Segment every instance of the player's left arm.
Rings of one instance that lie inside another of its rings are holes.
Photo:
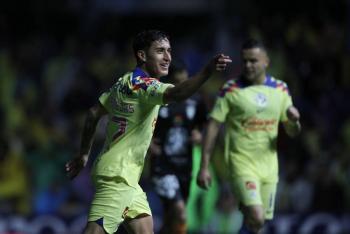
[[[294,137],[300,133],[301,132],[300,115],[300,114],[297,108],[293,106],[290,106],[286,111],[286,113],[288,120],[284,122],[283,121],[284,128],[286,132],[290,137]]]

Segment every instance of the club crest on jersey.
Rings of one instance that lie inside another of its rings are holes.
[[[257,93],[254,99],[256,103],[259,107],[266,107],[267,105],[267,97],[262,93]]]

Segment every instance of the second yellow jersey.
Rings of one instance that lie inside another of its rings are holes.
[[[292,102],[286,83],[269,76],[267,76],[263,85],[247,85],[242,78],[235,80],[229,80],[220,91],[219,96],[213,109],[210,115],[213,119],[225,123],[226,130],[225,141],[225,156],[229,166],[234,176],[248,176],[252,174],[273,182],[277,180],[278,169],[277,154],[277,139],[279,122],[287,121],[286,111]]]

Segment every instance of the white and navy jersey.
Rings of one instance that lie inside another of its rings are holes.
[[[171,173],[176,173],[180,172],[186,174],[190,174],[192,167],[192,151],[193,145],[191,141],[191,133],[193,129],[198,128],[200,131],[206,120],[207,113],[205,104],[201,101],[197,95],[180,103],[173,103],[166,106],[162,106],[159,111],[158,119],[155,130],[154,138],[158,139],[162,150],[161,156],[151,156],[151,169],[153,174],[161,175]]]

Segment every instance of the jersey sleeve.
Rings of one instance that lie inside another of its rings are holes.
[[[230,107],[228,98],[228,94],[237,88],[238,86],[235,81],[232,79],[226,82],[219,91],[218,94],[216,101],[212,110],[209,116],[219,122],[225,122],[227,114],[229,113]]]
[[[283,122],[284,122],[288,120],[287,113],[287,109],[291,106],[293,105],[292,100],[288,87],[286,83],[283,83],[282,89],[282,93],[281,112],[280,121]]]
[[[219,122],[225,122],[227,114],[229,113],[229,107],[228,102],[226,94],[225,96],[219,96],[216,101],[212,110],[209,116]]]
[[[164,104],[163,100],[163,96],[166,89],[170,87],[173,87],[175,85],[160,82],[160,81],[154,78],[137,78],[133,84],[133,90],[136,91],[141,102],[156,105],[162,105]]]
[[[104,108],[109,112],[110,112],[110,106],[108,100],[111,94],[111,91],[107,91],[105,92],[99,97],[99,101]]]

